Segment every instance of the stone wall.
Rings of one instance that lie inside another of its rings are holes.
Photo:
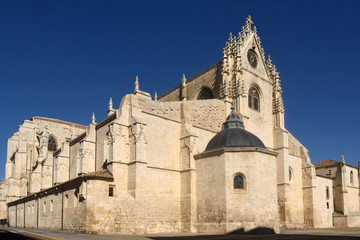
[[[279,223],[277,207],[276,164],[276,153],[268,151],[258,151],[257,149],[235,148],[237,149],[222,150],[206,153],[206,152],[196,156],[196,162],[197,182],[196,186],[197,192],[197,230],[201,232],[227,232],[241,229],[245,231],[248,231],[258,227],[263,227],[273,229],[277,232],[279,231]],[[234,177],[238,175],[242,176],[244,181],[244,189],[234,189]]]
[[[225,186],[226,192],[227,232],[241,229],[248,231],[260,227],[270,228],[277,232],[279,231],[279,223],[277,207],[276,163],[276,156],[273,152],[249,151],[249,149],[244,149],[239,152],[232,151],[225,154],[226,163],[225,164],[225,178],[226,184]],[[245,188],[242,190],[238,189],[234,189],[234,176],[241,174],[245,181]]]
[[[314,200],[313,204],[314,212],[314,228],[324,228],[333,227],[334,200],[333,181],[332,179],[318,176],[314,180],[314,186],[315,184],[314,193]],[[326,189],[327,187],[330,195],[327,197]]]
[[[201,158],[196,160],[196,185],[197,207],[197,221],[196,226],[198,232],[215,232],[222,233],[226,232],[226,186],[225,155],[215,156]]]

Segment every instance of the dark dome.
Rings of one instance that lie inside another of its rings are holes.
[[[258,137],[251,133],[245,130],[243,124],[240,119],[234,111],[234,107],[232,105],[232,111],[227,118],[225,123],[223,123],[223,129],[212,138],[209,142],[205,150],[208,151],[228,147],[234,148],[235,147],[251,147],[266,148],[262,141]]]

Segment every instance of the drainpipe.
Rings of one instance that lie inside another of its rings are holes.
[[[61,230],[63,230],[63,219],[64,205],[64,190],[62,193],[62,197],[61,212]]]
[[[15,227],[17,227],[17,205],[15,205]]]
[[[38,230],[39,226],[39,198],[37,198],[36,203],[37,201],[37,205],[36,218],[36,227]]]
[[[24,211],[23,209],[24,217],[24,229],[25,227],[25,211],[26,213],[25,208],[25,201],[24,203],[24,209],[23,207]]]

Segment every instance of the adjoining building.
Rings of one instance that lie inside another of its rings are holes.
[[[97,123],[94,114],[89,125],[85,126],[49,118],[37,117],[25,121],[8,141],[6,168],[6,178],[0,185],[0,219],[6,219],[12,227],[60,229],[94,233],[210,232],[222,233],[242,229],[246,231],[258,228],[271,228],[277,233],[281,227],[307,227],[360,226],[359,169],[346,164],[342,156],[341,161],[325,160],[315,165],[311,163],[307,150],[284,126],[284,110],[279,73],[268,56],[267,60],[256,29],[249,15],[244,26],[237,36],[230,35],[224,47],[222,60],[188,80],[184,75],[180,84],[158,98],[140,90],[138,77],[136,80],[134,93],[123,96],[119,108],[114,108],[110,98],[108,109],[108,117]]]

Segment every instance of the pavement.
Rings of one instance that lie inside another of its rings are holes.
[[[69,239],[74,240],[108,240],[112,239],[117,240],[150,240],[148,239],[157,240],[190,240],[194,239],[209,240],[222,240],[249,239],[264,240],[268,239],[277,240],[275,239],[284,240],[299,240],[303,239],[308,240],[312,239],[317,240],[323,239],[330,240],[339,240],[360,239],[360,228],[338,228],[316,229],[294,230],[284,230],[279,234],[267,234],[261,235],[246,233],[220,234],[209,234],[187,233],[167,233],[157,234],[135,235],[113,234],[109,234],[95,235],[73,232],[49,230],[20,228],[0,227],[0,240],[67,240]]]

